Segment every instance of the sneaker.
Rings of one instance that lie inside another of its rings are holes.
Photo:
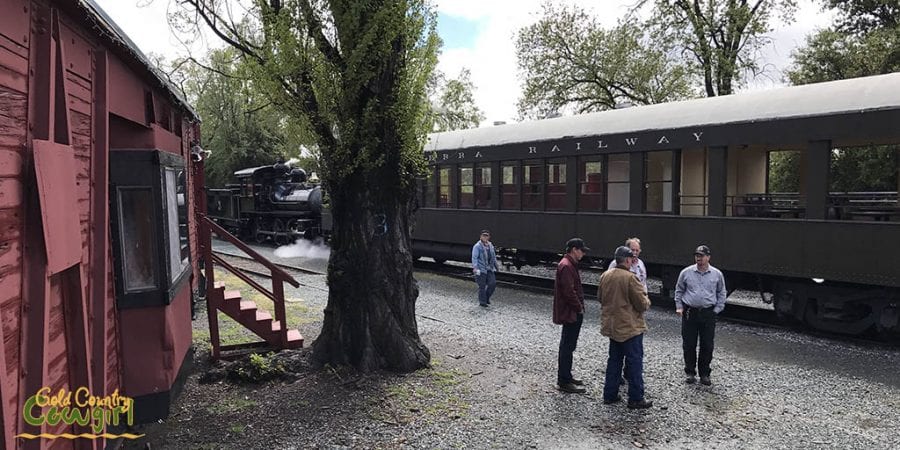
[[[578,386],[583,386],[584,384],[583,380],[573,378],[570,382],[570,383],[575,385]]]
[[[628,406],[629,409],[644,409],[652,407],[653,403],[652,401],[648,401],[644,399],[637,402],[633,402],[629,401]]]
[[[570,393],[578,393],[578,394],[586,392],[585,388],[576,385],[570,382],[571,383],[564,383],[558,385],[558,389],[563,392]]]
[[[484,303],[480,303],[481,308],[482,307],[486,307],[484,308],[488,307],[488,304]]]
[[[701,376],[700,379],[700,383],[707,386],[711,385],[711,380],[709,376]]]
[[[608,405],[623,401],[621,395],[617,395],[614,399],[604,399],[603,402],[604,405]]]
[[[686,383],[688,384],[692,384],[696,383],[697,380],[695,376],[693,375],[688,375],[685,380]]]

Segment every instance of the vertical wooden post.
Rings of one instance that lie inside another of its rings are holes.
[[[642,213],[644,208],[645,178],[645,152],[631,152],[629,162],[630,205],[629,212],[637,214]]]
[[[712,216],[724,216],[727,193],[727,177],[728,167],[727,163],[728,151],[728,147],[720,146],[722,147],[710,147],[707,154],[708,162],[708,178],[709,182],[708,195],[708,206],[707,215]]]
[[[831,153],[831,141],[814,141],[809,143],[807,147],[805,164],[806,168],[805,190],[806,200],[806,219],[824,220],[827,216],[827,198],[829,190],[829,177]]]
[[[51,16],[49,7],[32,4],[32,25],[30,53],[29,105],[28,116],[29,134],[27,140],[28,145],[24,154],[23,189],[25,193],[23,201],[24,212],[23,223],[23,256],[22,325],[20,345],[20,381],[19,399],[25,400],[47,384],[47,364],[44,353],[49,346],[49,323],[47,262],[42,233],[42,225],[34,166],[33,139],[50,140],[52,136],[50,127],[53,103],[50,98],[53,92],[55,69],[55,45],[51,36]],[[19,431],[38,435],[45,431],[45,426],[34,427],[25,423],[23,415],[19,414]],[[46,440],[20,440],[23,449],[42,449],[47,447]]]
[[[108,164],[109,148],[108,82],[107,73],[107,55],[105,51],[95,51],[93,63],[93,109],[92,114],[93,128],[92,132],[91,215],[91,279],[90,283],[91,315],[91,364],[93,375],[92,394],[105,397],[107,390],[107,374],[108,360],[107,335],[108,329],[107,314],[109,306],[107,296],[108,291],[109,215],[109,168]]]
[[[281,344],[281,348],[286,348],[288,341],[287,336],[288,328],[286,318],[286,312],[283,281],[281,275],[273,271],[272,275],[273,291],[275,299],[275,305],[276,316],[279,317],[281,327],[279,332]]]

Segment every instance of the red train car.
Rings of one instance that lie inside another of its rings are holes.
[[[135,423],[165,417],[179,380],[191,358],[191,302],[199,283],[197,232],[193,201],[202,181],[191,155],[199,150],[199,119],[181,96],[161,77],[136,47],[92,0],[0,0],[0,322],[3,341],[0,347],[0,448],[60,448],[105,446],[102,434],[123,430],[109,425],[111,414],[102,416],[102,428],[72,420],[74,416],[52,417],[48,411],[70,413],[74,409],[111,411],[126,396],[134,400],[130,413]]]

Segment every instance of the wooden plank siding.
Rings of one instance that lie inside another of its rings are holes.
[[[0,378],[0,414],[4,414],[1,446],[9,447],[19,419],[20,401],[19,391],[20,369],[20,329],[22,302],[22,187],[23,153],[26,140],[28,48],[0,33],[0,329],[2,333],[2,346],[0,368],[3,372]]]

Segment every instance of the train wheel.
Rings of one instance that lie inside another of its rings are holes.
[[[286,222],[282,219],[275,218],[273,228],[276,233],[274,237],[275,242],[279,245],[285,245],[290,243],[289,232]]]
[[[268,235],[264,233],[261,233],[261,228],[259,225],[258,221],[254,221],[252,228],[252,234],[256,243],[261,244],[265,243],[268,237]]]
[[[786,324],[799,322],[794,312],[794,305],[798,300],[796,294],[789,290],[783,290],[785,291],[778,292],[773,296],[774,310],[779,321]]]

